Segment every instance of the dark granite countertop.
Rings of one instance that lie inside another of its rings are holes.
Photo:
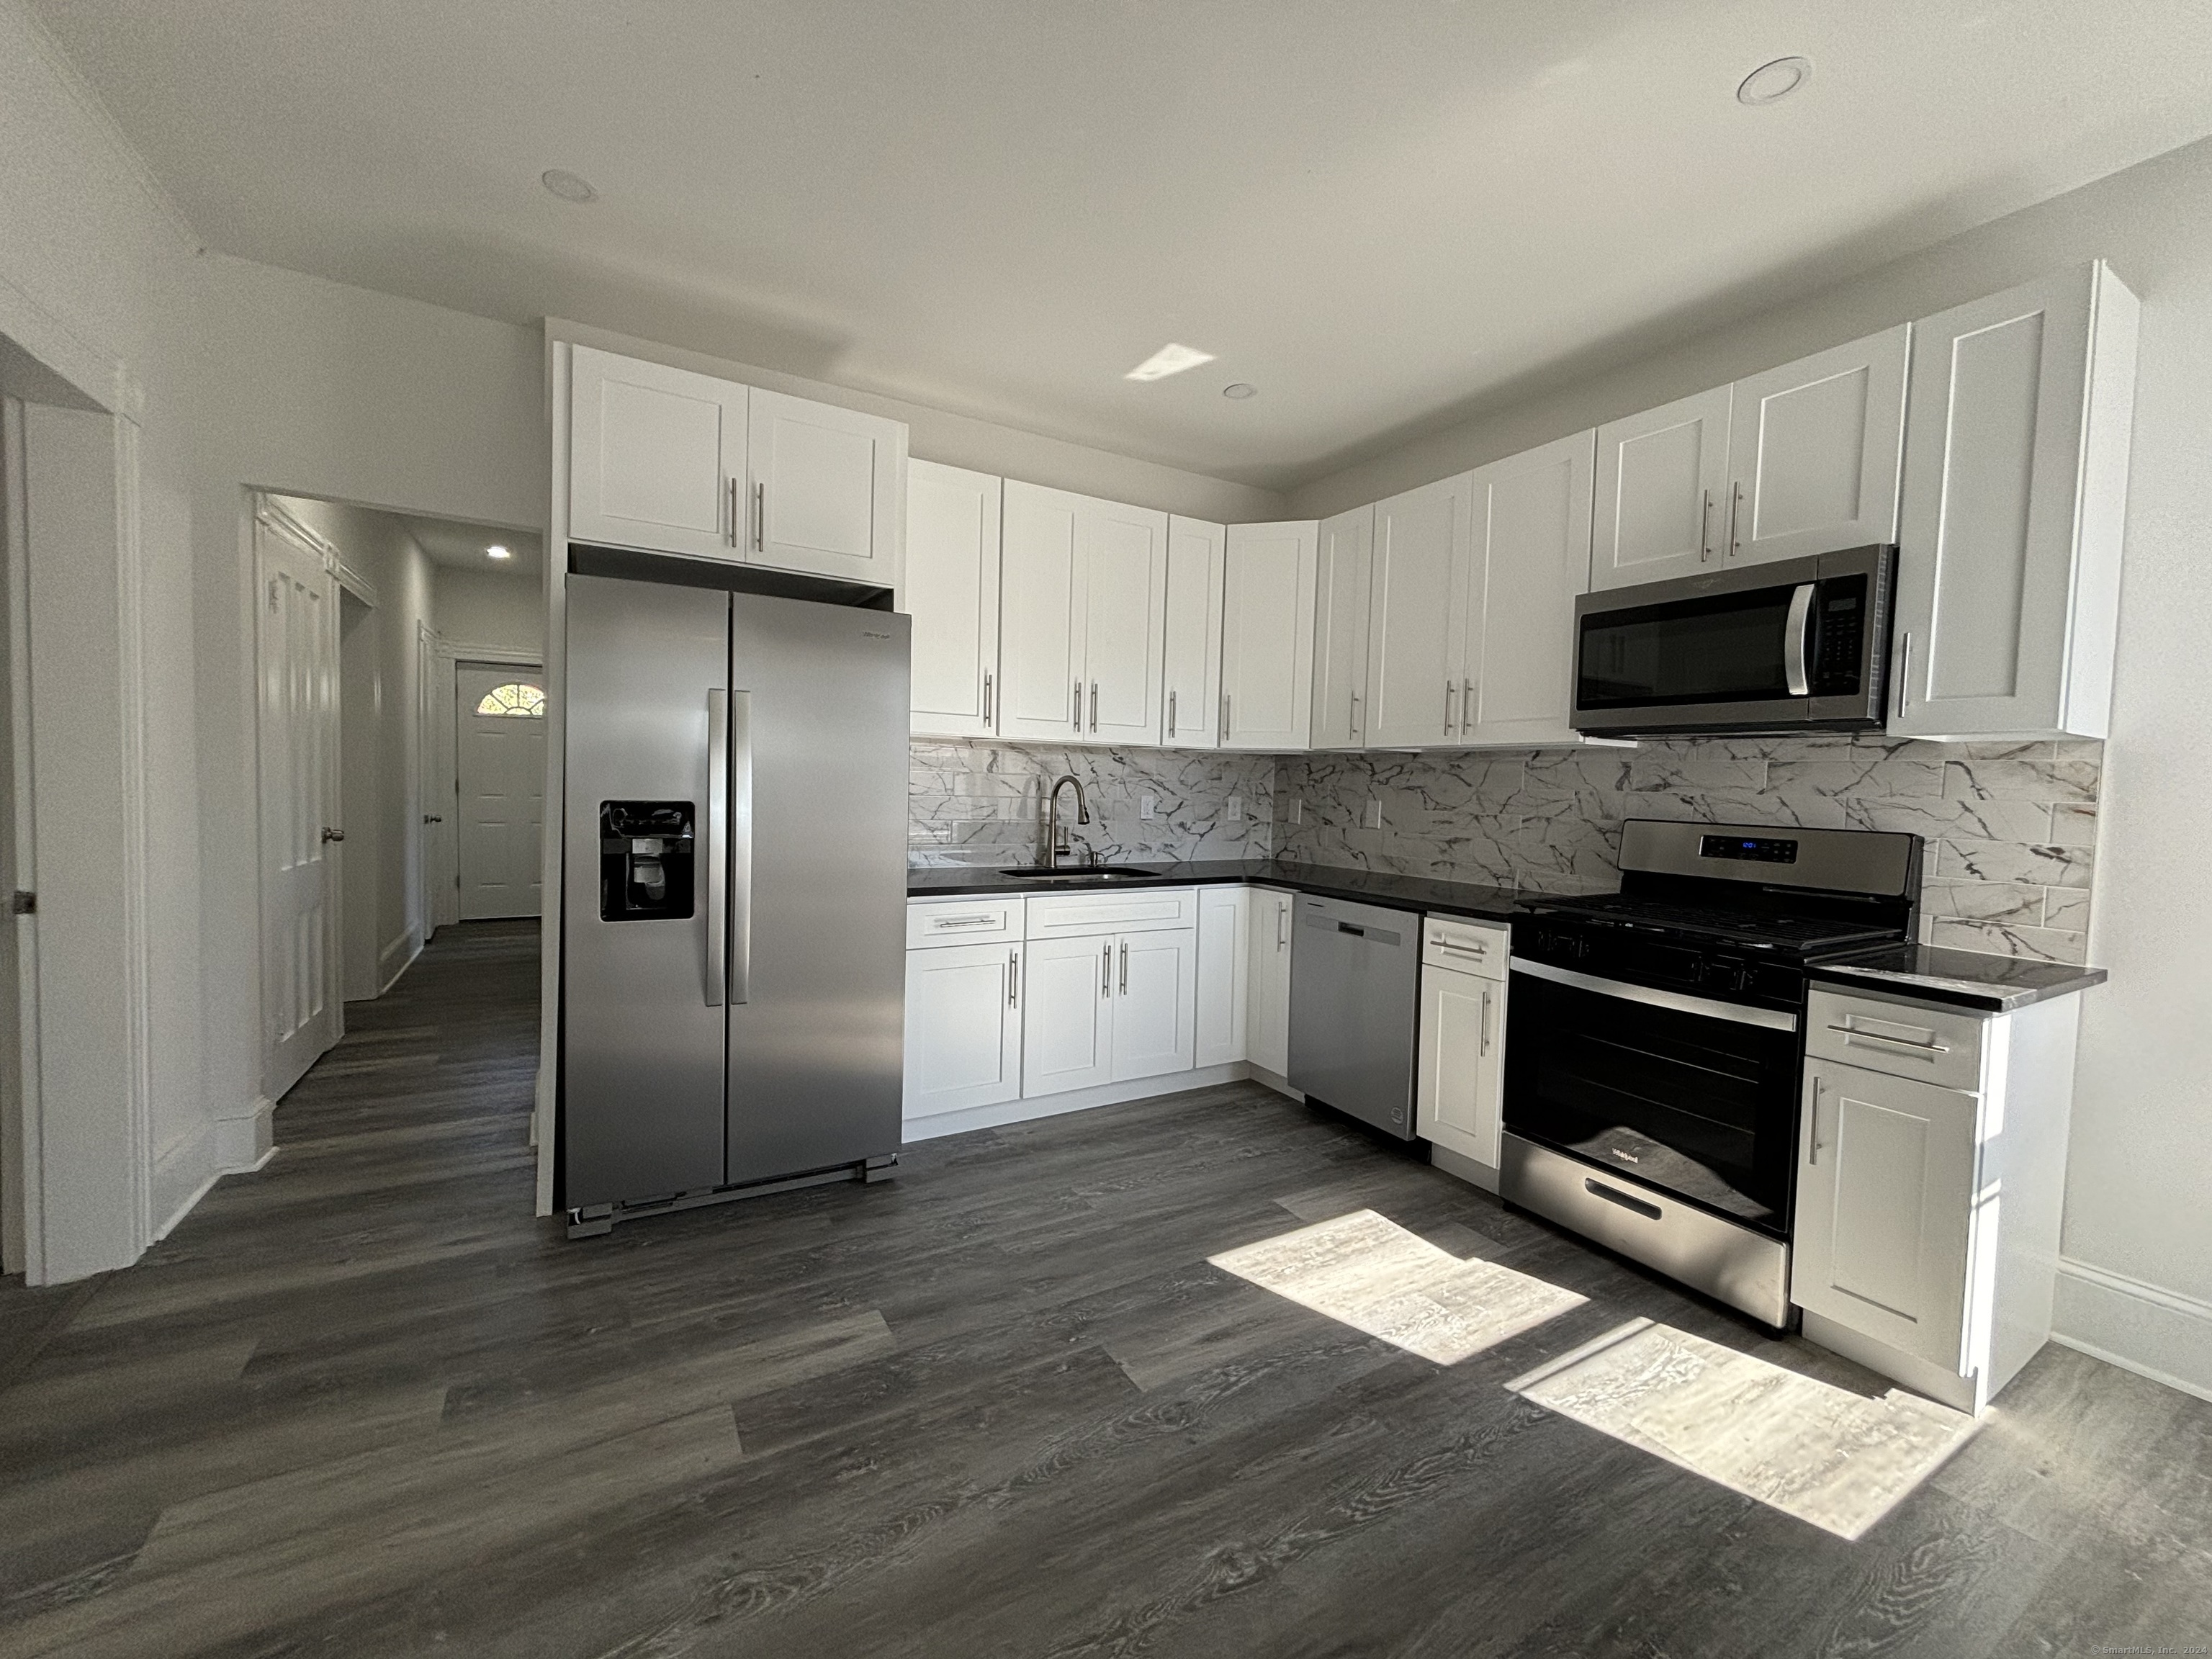
[[[1009,878],[994,867],[918,867],[908,870],[908,894],[915,897],[1110,890],[1152,887],[1232,884],[1266,884],[1314,895],[1419,912],[1435,912],[1505,922],[1522,913],[1522,907],[1511,891],[1475,884],[1416,878],[1356,869],[1260,860],[1218,860],[1182,863],[1141,860],[1140,866],[1156,875],[1105,884],[1060,883],[1046,878]]]
[[[1808,971],[1814,981],[1895,994],[1990,1012],[2003,1012],[2090,988],[2108,979],[2105,969],[1910,944],[1814,967]]]

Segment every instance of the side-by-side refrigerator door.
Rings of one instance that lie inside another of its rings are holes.
[[[730,772],[732,787],[727,1181],[736,1182],[809,1172],[896,1153],[901,1145],[909,705],[909,619],[906,615],[739,594],[732,599]]]
[[[729,596],[720,592],[573,574],[568,582],[567,717],[563,895],[562,1204],[568,1209],[642,1200],[720,1186],[724,1172],[725,932]]]

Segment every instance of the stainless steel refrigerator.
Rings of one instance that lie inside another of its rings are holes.
[[[604,1231],[626,1215],[702,1203],[797,1182],[888,1175],[901,1145],[909,619],[886,610],[580,573],[568,582],[560,1179],[573,1236]],[[715,580],[714,567],[671,567],[694,580]]]

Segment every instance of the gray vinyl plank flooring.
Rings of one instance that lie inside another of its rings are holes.
[[[37,1291],[0,1282],[0,1655],[705,1656],[1304,1656],[2051,1655],[2212,1642],[2212,1406],[2056,1346],[2032,1363],[1974,1437],[1857,1540],[1838,1537],[1512,1393],[1510,1381],[1636,1319],[1651,1320],[1858,1394],[1887,1385],[1797,1339],[1780,1339],[1420,1164],[1347,1122],[1239,1084],[920,1145],[890,1184],[812,1189],[636,1224],[582,1243],[531,1216],[536,927],[495,922],[447,929],[388,997],[348,1009],[349,1034],[280,1108],[275,1160],[221,1185],[139,1267],[85,1285]],[[1585,1299],[1452,1365],[1437,1365],[1213,1267],[1209,1256],[1367,1209],[1454,1257],[1484,1259]]]

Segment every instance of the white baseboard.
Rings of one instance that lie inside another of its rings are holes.
[[[386,994],[419,955],[423,946],[423,938],[420,927],[410,926],[404,934],[389,944],[380,952],[378,971],[379,981],[378,997]]]
[[[217,1118],[215,1124],[217,1166],[222,1173],[245,1173],[262,1168],[274,1152],[273,1117],[276,1103],[264,1096],[257,1097],[244,1114]]]
[[[1256,1077],[1265,1083],[1270,1076],[1239,1062],[943,1113],[904,1120],[903,1140],[911,1143],[986,1128],[997,1127],[1100,1107],[1213,1086]]]
[[[156,1220],[150,1231],[149,1243],[166,1237],[224,1172],[219,1158],[215,1125],[204,1124],[195,1133],[163,1151],[151,1171],[149,1208]]]
[[[2064,1345],[2203,1399],[2212,1401],[2212,1303],[2063,1256],[2058,1263],[2053,1339]]]

